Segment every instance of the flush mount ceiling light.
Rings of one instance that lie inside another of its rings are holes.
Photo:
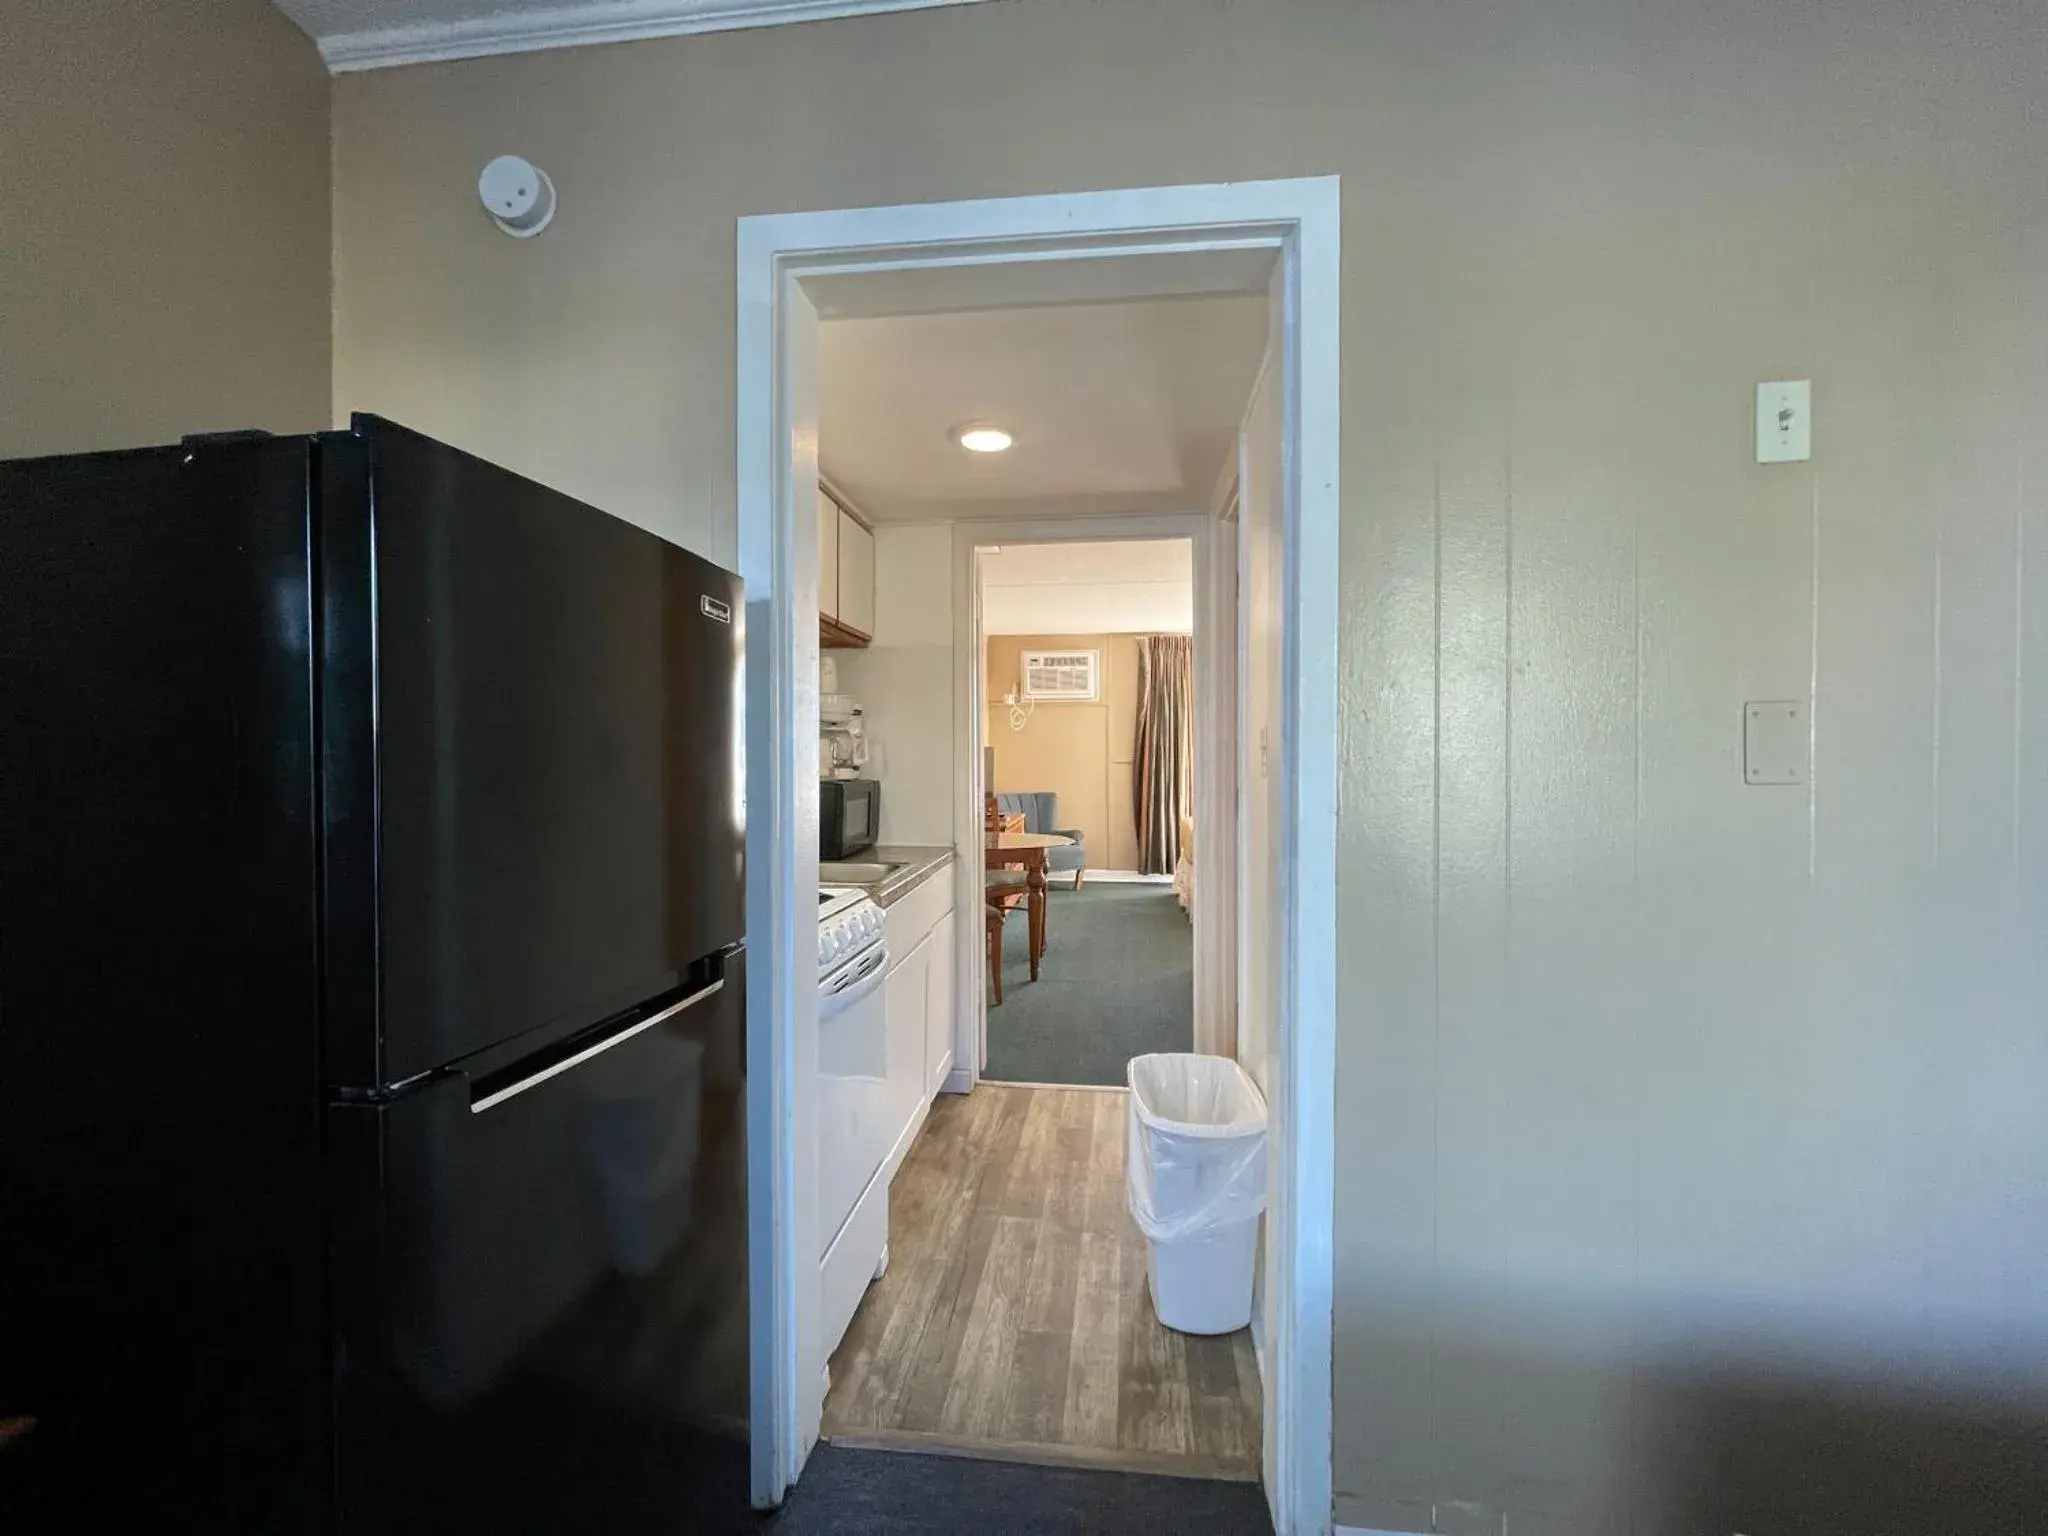
[[[980,454],[1000,453],[1009,449],[1014,441],[1012,434],[1001,428],[988,423],[978,422],[963,425],[955,429],[952,434],[954,441],[965,450]]]

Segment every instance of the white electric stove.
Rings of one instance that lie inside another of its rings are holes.
[[[863,889],[826,886],[819,893],[818,1120],[818,1228],[822,1311],[828,1345],[840,1338],[869,1282],[887,1262],[887,1181],[880,1176],[895,1132],[889,1111],[888,1034],[884,986],[889,961],[884,913]]]
[[[819,892],[819,966],[821,982],[872,947],[883,942],[884,925],[882,910],[860,887],[822,886]]]

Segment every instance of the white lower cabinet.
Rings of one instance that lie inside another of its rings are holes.
[[[898,1160],[906,1150],[910,1130],[928,1096],[925,1090],[925,1062],[932,936],[928,933],[903,958],[894,957],[884,987],[888,1043],[888,1098],[890,1123],[898,1131],[894,1153]]]
[[[947,865],[892,903],[887,910],[887,937],[892,963],[884,985],[888,1054],[888,1096],[890,1120],[897,1133],[888,1171],[892,1172],[906,1153],[935,1092],[950,1070],[953,1056],[955,955],[953,869]]]

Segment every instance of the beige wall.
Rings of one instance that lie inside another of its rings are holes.
[[[2048,432],[2048,14],[2038,4],[1788,5],[1779,0],[1379,0],[1016,0],[841,22],[350,76],[337,84],[337,391],[732,558],[734,217],[774,210],[1331,172],[1344,176],[1343,473],[1335,1358],[1337,1514],[1354,1523],[1522,1532],[1897,1529],[1898,1510],[1936,1509],[1945,1528],[1999,1528],[1984,1500],[2036,1476],[1997,1466],[2000,1426],[2048,1408],[2048,1220],[2038,1194],[2047,1157],[2048,603],[2040,590]],[[1745,789],[1739,772],[1740,703],[1818,691],[1811,790]],[[562,212],[542,240],[507,241],[475,215],[476,167],[513,147],[552,171]],[[1753,384],[1784,375],[1816,380],[1815,462],[1759,469],[1749,455]]]
[[[1052,790],[1059,794],[1061,824],[1082,830],[1091,869],[1137,870],[1138,860],[1133,805],[1132,771],[1138,684],[1137,639],[1131,635],[991,635],[985,645],[988,714],[984,740],[994,748],[996,791]],[[1098,650],[1100,698],[1092,703],[1037,702],[1021,730],[1013,730],[1004,695],[1018,688],[1023,650]]]
[[[265,0],[205,0],[172,6],[140,0],[9,0],[0,39],[0,457],[150,444],[195,431],[256,427],[302,430],[330,425],[330,286],[328,80],[313,44]]]
[[[875,529],[876,615],[871,647],[836,651],[840,688],[861,704],[869,748],[868,775],[882,781],[881,841],[888,844],[951,847],[957,834],[953,823],[958,749],[954,736],[955,675],[952,530],[948,525],[880,526]]]

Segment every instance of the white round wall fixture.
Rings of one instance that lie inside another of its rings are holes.
[[[556,212],[556,194],[551,180],[543,170],[517,155],[501,155],[488,162],[478,178],[478,196],[498,229],[519,238],[530,238],[546,228]]]

